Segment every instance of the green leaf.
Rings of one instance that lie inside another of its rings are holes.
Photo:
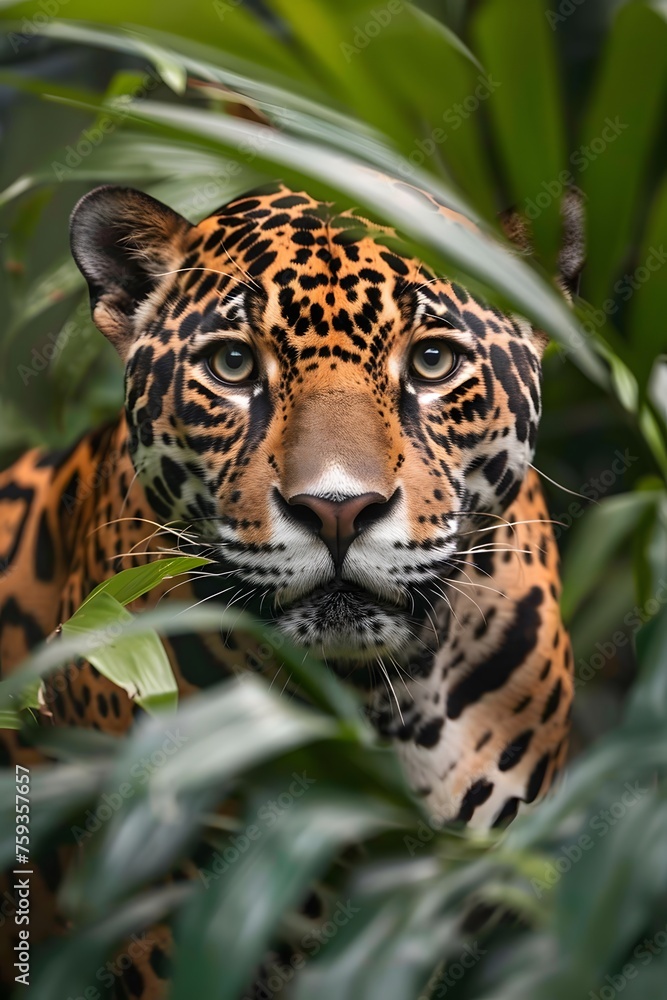
[[[666,343],[664,318],[667,314],[667,271],[663,270],[667,264],[667,179],[665,177],[650,207],[647,225],[637,257],[639,267],[632,276],[633,284],[626,283],[625,295],[633,295],[630,301],[629,332],[631,343],[634,371],[641,387],[646,384],[657,356],[665,350]],[[659,397],[664,403],[667,394],[663,392]]]
[[[111,358],[111,364],[120,366],[120,360],[108,341],[101,337],[92,320],[88,295],[77,306],[59,330],[55,342],[55,353],[51,362],[49,372],[60,402],[63,407],[68,403],[80,399],[90,377],[93,368],[103,354]]]
[[[534,233],[535,244],[546,269],[555,275],[557,254],[560,244],[560,202],[564,188],[561,178],[565,163],[565,143],[553,31],[549,29],[542,3],[521,4],[513,0],[488,0],[479,9],[473,25],[474,33],[484,64],[498,85],[487,102],[513,203],[520,210],[527,211]],[[554,186],[559,195],[549,198],[546,208],[534,212],[535,199],[544,194],[545,186]]]
[[[623,558],[622,545],[615,556],[608,554],[606,568],[592,585],[588,593],[568,622],[576,664],[574,670],[575,676],[585,683],[594,679],[595,675],[609,667],[610,672],[614,670],[615,659],[620,646],[631,646],[631,637],[640,624],[631,611],[637,600],[632,573]],[[573,544],[579,544],[574,538]]]
[[[109,761],[89,758],[88,760],[66,765],[32,767],[30,781],[30,853],[34,858],[45,847],[53,846],[54,832],[59,826],[75,816],[91,798],[100,792],[109,773]],[[13,768],[4,771],[0,778],[0,863],[5,867],[10,867],[15,856],[16,844],[16,776]]]
[[[589,509],[574,530],[574,536],[569,545],[563,567],[563,594],[561,604],[564,615],[567,621],[596,584],[606,570],[611,557],[633,531],[648,508],[654,507],[660,494],[653,491],[641,491],[606,499]]]
[[[663,580],[657,594],[652,598],[654,605],[663,609],[639,631],[636,639],[637,653],[640,665],[640,675],[631,695],[626,717],[627,726],[638,728],[667,723],[667,580]]]
[[[180,556],[158,559],[144,565],[123,570],[99,584],[89,595],[75,614],[79,614],[80,610],[90,601],[103,592],[112,597],[122,605],[127,605],[154,588],[163,581],[192,571],[211,562],[208,558]]]
[[[215,995],[221,1000],[236,1000],[260,960],[284,912],[298,903],[307,892],[309,884],[325,869],[335,853],[345,846],[362,840],[383,828],[400,824],[402,816],[379,801],[357,800],[351,795],[318,797],[315,790],[305,790],[278,818],[274,824],[219,878],[212,873],[205,891],[200,889],[182,915],[181,947],[193,960],[179,965],[173,985],[173,1000]],[[234,955],[234,963],[228,961],[228,955]]]
[[[291,645],[283,635],[232,608],[193,606],[170,601],[168,606],[161,606],[134,616],[125,611],[115,599],[102,592],[95,600],[105,602],[112,617],[112,627],[91,631],[86,628],[76,629],[74,636],[64,630],[58,641],[48,642],[37,648],[22,666],[0,683],[0,707],[14,706],[17,698],[31,683],[78,656],[88,657],[90,650],[102,650],[105,646],[158,630],[165,635],[232,629],[247,633],[268,646],[287,668],[304,692],[314,703],[345,721],[347,726],[363,740],[368,740],[371,729],[360,717],[358,703],[353,693],[344,687],[331,672],[311,656]]]
[[[362,1000],[381,1000],[388,997],[417,997],[423,994],[423,987],[436,966],[448,957],[463,954],[468,957],[460,931],[459,922],[454,914],[442,915],[443,902],[446,897],[446,883],[441,877],[419,892],[404,890],[390,895],[363,909],[347,902],[353,914],[318,960],[311,960],[298,977],[295,1000],[305,1000],[317,996],[325,996],[330,1000],[347,1000],[350,996]]]
[[[362,731],[356,734],[341,722],[299,706],[271,691],[264,682],[251,675],[245,675],[189,698],[175,718],[145,720],[124,746],[109,780],[109,790],[125,787],[124,799],[104,833],[102,846],[68,888],[66,898],[71,909],[103,912],[110,903],[150,877],[159,877],[201,825],[205,804],[210,810],[238,776],[279,755],[320,741],[359,740]],[[96,901],[87,899],[88,878],[98,886]],[[307,777],[298,787],[299,794],[313,782]],[[298,776],[291,774],[288,785]]]
[[[157,796],[172,797],[181,789],[195,790],[222,783],[241,771],[264,759],[277,751],[348,733],[337,721],[309,712],[290,702],[272,695],[251,675],[240,675],[235,682],[237,686],[215,698],[210,695],[203,695],[189,701],[179,719],[184,735],[192,737],[197,733],[197,739],[187,738],[179,753],[168,759],[163,767],[152,776],[151,786]],[[256,728],[255,737],[251,743],[243,737],[250,725]],[[351,730],[348,737],[355,738]]]
[[[136,42],[138,51],[142,53],[156,68],[162,79],[177,95],[184,95],[187,84],[187,70],[181,58],[173,57],[166,55],[163,49],[150,43],[138,35]]]
[[[26,292],[25,299],[10,328],[6,342],[16,335],[27,323],[82,289],[82,277],[72,260],[68,259],[60,262],[34,282]]]
[[[602,807],[588,827],[593,845],[578,862],[575,877],[562,879],[560,907],[560,939],[568,951],[569,960],[559,979],[560,995],[573,995],[576,990],[594,990],[600,980],[602,970],[613,970],[619,956],[627,955],[641,937],[645,924],[645,915],[667,887],[667,855],[663,849],[667,832],[667,803],[664,792],[649,788],[647,782],[635,781],[609,788],[599,802]],[[592,884],[599,888],[594,894],[587,890]]]
[[[632,1],[621,6],[616,14],[603,58],[602,65],[585,118],[574,163],[579,169],[577,182],[586,196],[587,227],[588,231],[587,264],[583,277],[584,296],[599,307],[612,292],[612,285],[635,234],[637,213],[644,195],[644,182],[649,159],[658,135],[667,83],[667,22],[657,6]],[[633,67],[632,83],[628,82],[628,65]]]
[[[649,507],[635,528],[633,542],[634,581],[637,601],[638,605],[645,606],[650,602],[662,576],[667,560],[667,493],[656,501],[656,508]]]
[[[467,49],[462,49],[443,27],[418,8],[408,7],[409,12],[416,24],[403,25],[394,42],[393,50],[382,53],[374,49],[369,53],[376,73],[384,69],[383,78],[394,97],[394,103],[402,102],[409,83],[420,126],[420,136],[411,137],[410,145],[402,150],[408,161],[405,177],[410,181],[411,173],[407,167],[424,156],[423,170],[442,175],[438,168],[441,160],[446,171],[445,175],[453,180],[473,206],[488,219],[495,219],[497,207],[495,186],[486,154],[482,126],[483,108],[496,85],[484,68]],[[404,59],[409,53],[413,67],[398,79],[392,70],[396,61]],[[424,54],[427,47],[432,50],[431,65],[428,76],[434,85],[424,90]]]
[[[316,178],[332,190],[343,193],[397,226],[407,237],[432,251],[431,259],[451,262],[464,273],[483,283],[491,295],[494,288],[539,327],[551,333],[572,352],[573,359],[594,380],[607,384],[606,369],[579,329],[575,319],[565,303],[531,269],[481,233],[434,213],[419,194],[403,185],[398,187],[387,178],[367,170],[345,155],[292,137],[287,137],[265,127],[191,110],[184,110],[154,102],[150,106],[134,107],[133,112],[138,118],[163,124],[183,135],[196,135],[219,149],[230,150],[243,145],[251,150],[252,162],[275,173],[275,166],[280,165],[288,180],[292,174],[302,179],[306,174]],[[438,192],[438,186],[431,183],[427,185],[451,204],[451,193]],[[456,207],[462,207],[458,198]]]
[[[0,730],[23,730],[28,720],[32,719],[32,715],[24,711],[17,711],[9,709],[4,709],[0,711]]]
[[[85,996],[85,990],[98,989],[91,984],[108,981],[110,960],[117,945],[134,934],[138,937],[132,941],[132,952],[123,950],[120,957],[124,966],[133,952],[136,957],[149,958],[152,947],[141,932],[164,919],[185,900],[192,890],[192,885],[179,883],[149,890],[126,902],[113,912],[79,928],[77,934],[51,941],[35,967],[31,977],[31,993],[42,1000],[62,1000],[66,997]],[[97,976],[101,969],[103,978]]]
[[[174,709],[177,701],[177,685],[166,652],[158,635],[149,628],[132,637],[122,637],[121,624],[132,621],[133,616],[104,588],[89,598],[62,627],[62,633],[66,639],[82,639],[81,652],[103,675],[123,689],[148,713]],[[136,585],[127,579],[121,585],[121,593],[131,595]]]
[[[656,358],[653,364],[649,386],[649,396],[661,419],[664,427],[667,427],[667,355],[663,354]]]
[[[510,853],[524,851],[552,838],[566,818],[592,807],[605,785],[612,784],[621,788],[624,781],[650,775],[658,767],[662,774],[667,766],[667,736],[664,725],[639,729],[624,727],[601,740],[569,769],[567,781],[535,811],[519,817],[508,831],[505,846]]]
[[[21,714],[10,709],[4,709],[0,711],[0,730],[20,730],[23,725],[23,720]]]
[[[399,226],[407,236],[433,251],[433,258],[453,264],[470,277],[485,284],[489,295],[494,296],[493,288],[542,328],[549,332],[571,349],[574,360],[596,381],[607,384],[605,367],[582,336],[572,315],[554,293],[517,259],[507,255],[468,229],[452,225],[432,214],[417,195],[382,182],[374,175],[361,173],[358,162],[292,137],[286,137],[261,127],[194,110],[145,102],[134,108],[134,115],[171,125],[182,137],[195,135],[212,141],[215,149],[229,151],[242,144],[246,150],[245,156],[255,165],[275,176],[275,165],[288,180],[315,176],[331,189],[347,195]],[[423,171],[416,171],[414,182],[437,195],[445,202],[472,217],[472,213],[449,185],[437,184]],[[58,24],[45,26],[50,35],[73,37],[72,32],[78,32],[82,41],[92,39],[90,28]],[[111,36],[115,46],[126,49],[131,42],[124,38]],[[385,151],[381,156],[383,169],[390,170],[390,154]],[[395,157],[395,173],[400,176],[405,161]],[[100,32],[97,39],[98,44],[105,36]]]

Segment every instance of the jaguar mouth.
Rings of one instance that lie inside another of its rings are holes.
[[[407,612],[411,602],[407,596],[402,600],[390,601],[352,582],[335,578],[319,586],[307,594],[294,599],[287,604],[282,604],[282,613],[289,613],[305,605],[321,605],[324,613],[328,610],[333,611],[337,608],[342,615],[347,609],[351,612],[382,609],[396,613]]]
[[[410,600],[408,596],[401,602],[390,602],[350,582],[334,579],[284,607],[277,609],[275,621],[277,626],[296,643],[328,658],[360,661],[373,659],[385,653],[395,654],[405,649],[414,635]]]

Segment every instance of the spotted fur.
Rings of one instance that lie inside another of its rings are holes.
[[[195,601],[221,591],[218,599],[263,612],[289,639],[322,655],[333,668],[365,691],[370,717],[396,745],[411,784],[438,820],[459,820],[481,828],[504,823],[548,790],[564,759],[572,691],[571,652],[559,613],[558,554],[537,477],[530,467],[540,414],[540,358],[545,338],[519,318],[501,313],[453,281],[438,277],[399,246],[390,231],[281,185],[237,199],[195,226],[143,193],[105,186],[84,197],[72,215],[72,252],[89,285],[94,319],[126,364],[125,415],[60,455],[31,452],[0,477],[3,576],[0,580],[0,659],[6,673],[68,617],[98,582],[175,544],[210,555],[216,574],[182,587],[173,596]],[[50,705],[55,721],[121,732],[130,726],[134,708],[125,694],[87,665],[54,692]],[[232,636],[173,640],[169,651],[184,694],[236,670],[267,665],[248,639]],[[241,385],[222,382],[211,364],[216,351],[231,341],[245,345],[254,357],[254,376]],[[452,370],[438,382],[418,378],[409,361],[425,341],[441,343],[453,357]],[[458,226],[469,224],[446,208],[436,207]],[[165,596],[173,581],[148,599]]]

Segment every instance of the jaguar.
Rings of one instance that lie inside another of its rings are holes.
[[[262,613],[290,642],[311,651],[362,691],[369,717],[396,749],[413,790],[438,822],[456,821],[480,828],[504,825],[551,787],[565,760],[573,685],[570,643],[560,616],[558,554],[533,458],[541,406],[541,357],[547,338],[524,319],[502,311],[415,258],[391,230],[346,209],[278,183],[236,198],[195,225],[145,193],[116,186],[99,186],[76,204],[71,221],[72,254],[89,287],[93,321],[123,359],[126,407],[117,419],[60,452],[31,451],[0,475],[0,660],[5,676],[67,619],[100,581],[185,543],[211,560],[205,572],[178,586],[166,581],[132,607],[137,610],[173,596],[192,602],[209,599]],[[128,694],[86,663],[50,692],[48,722],[121,734],[131,726],[137,708]],[[254,640],[233,634],[171,638],[167,647],[182,695],[261,663]],[[560,282],[566,296],[581,266],[580,239],[566,218]],[[146,962],[126,988],[130,995],[153,996],[157,964]],[[6,731],[8,760],[33,760],[17,734]],[[471,226],[461,215],[431,199],[435,210],[457,227]],[[47,906],[43,922],[58,919]]]

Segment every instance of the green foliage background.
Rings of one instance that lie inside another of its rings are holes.
[[[314,703],[311,709],[284,702],[255,677],[181,706],[177,723],[190,742],[131,797],[91,841],[88,861],[63,891],[75,931],[36,966],[34,996],[54,999],[82,993],[115,943],[160,915],[173,913],[181,948],[173,996],[241,997],[265,949],[278,939],[304,940],[295,909],[313,879],[328,879],[333,902],[352,899],[354,915],[280,991],[284,996],[400,1000],[453,993],[463,998],[582,998],[612,989],[629,998],[665,996],[667,962],[662,935],[667,925],[667,724],[667,367],[665,360],[667,201],[665,102],[667,91],[667,5],[659,0],[544,4],[538,0],[431,0],[418,6],[349,0],[193,0],[185,5],[119,0],[104,10],[87,0],[0,3],[1,287],[0,454],[5,465],[32,444],[63,445],[120,409],[123,377],[116,356],[89,322],[82,281],[68,255],[66,219],[77,197],[99,182],[127,183],[149,191],[195,221],[241,191],[274,176],[365,208],[401,229],[425,260],[533,319],[554,337],[544,362],[545,410],[537,455],[564,554],[564,611],[573,636],[578,683],[571,771],[558,794],[492,846],[469,836],[432,832],[404,787],[391,754],[362,720],[356,700],[318,666],[282,653]],[[41,846],[69,837],[77,818],[164,740],[165,718],[158,713],[122,745],[94,734],[58,733],[50,739],[63,762],[34,777],[35,833]],[[148,888],[205,837],[223,852],[230,832],[217,829],[209,812],[223,793],[240,800],[239,835],[262,806],[305,770],[316,783],[204,891],[203,881]],[[454,232],[412,197],[368,176],[369,165],[431,190],[495,230],[497,213],[513,204],[534,214],[535,262],[501,256],[484,240]],[[560,237],[558,203],[565,181],[577,183],[586,202],[588,261],[574,315],[550,291]],[[505,902],[523,921],[496,924],[478,939],[484,955],[459,979],[445,979],[465,952],[459,917],[478,899]],[[12,859],[13,775],[4,775],[1,843],[4,859]],[[39,652],[27,669],[33,679],[82,646],[74,634],[71,646]],[[142,630],[175,628],[172,614],[122,622],[131,644]],[[214,621],[203,608],[180,618],[183,627],[206,628]],[[0,689],[3,706],[13,706],[23,679]],[[351,843],[363,844],[342,867],[334,861]],[[102,616],[124,600],[108,593]],[[228,116],[242,105],[253,110],[249,119]],[[491,96],[473,99],[482,77]]]

